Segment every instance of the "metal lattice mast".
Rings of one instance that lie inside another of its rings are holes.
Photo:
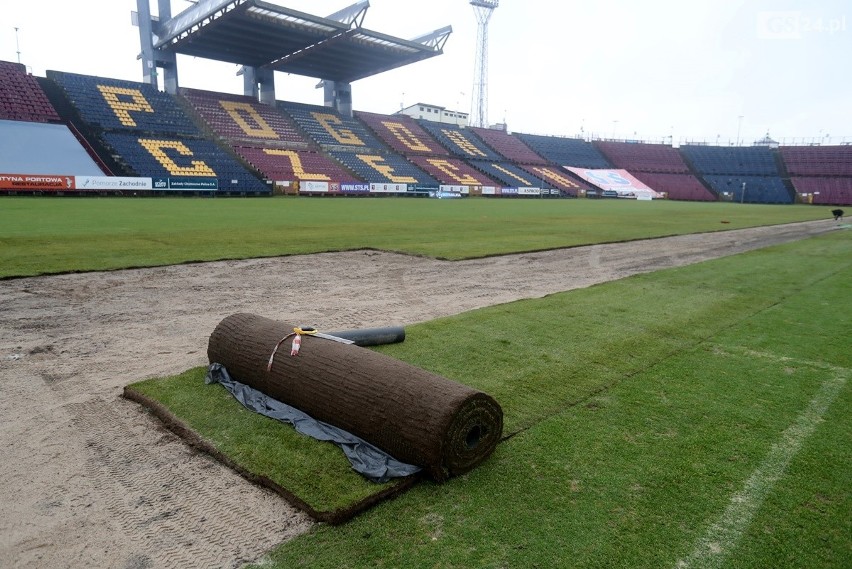
[[[472,126],[483,127],[489,127],[487,114],[488,108],[488,24],[493,12],[499,6],[499,0],[469,0],[473,7],[478,23],[477,40],[471,114]]]

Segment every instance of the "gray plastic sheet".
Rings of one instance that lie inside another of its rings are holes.
[[[420,467],[398,461],[379,448],[348,432],[332,425],[317,420],[296,408],[276,400],[261,392],[232,378],[225,367],[216,362],[209,365],[205,380],[206,384],[219,383],[248,409],[263,415],[291,425],[300,433],[318,440],[332,442],[342,449],[354,470],[373,482],[383,483],[395,478],[410,476],[420,471]]]

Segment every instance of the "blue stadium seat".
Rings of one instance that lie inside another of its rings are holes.
[[[703,175],[744,175],[767,176],[779,176],[778,166],[770,148],[761,146],[749,147],[731,147],[688,145],[680,146],[680,152],[692,165],[697,172]]]
[[[49,71],[47,76],[62,88],[85,122],[98,127],[103,130],[118,130],[200,137],[201,133],[172,96],[162,92],[147,84],[60,72]]]
[[[424,119],[416,122],[429,133],[454,155],[466,159],[501,161],[503,158],[486,144],[470,129],[464,129],[454,124],[433,122]]]
[[[217,178],[219,189],[231,192],[270,192],[271,189],[230,154],[205,137],[174,97],[147,84],[60,72],[48,71],[48,77],[62,88],[82,119],[129,169],[138,176],[151,177],[174,177]]]
[[[543,176],[537,176],[530,173],[513,164],[505,162],[481,161],[470,161],[471,165],[483,172],[491,178],[498,181],[504,185],[510,187],[532,187],[553,188],[555,186]]]
[[[359,178],[371,183],[402,183],[427,187],[435,187],[439,185],[437,180],[399,155],[389,152],[379,153],[366,150],[362,152],[330,151],[329,154],[340,162],[348,169],[356,173]]]
[[[247,170],[238,162],[210,141],[198,139],[182,139],[117,132],[108,132],[103,135],[105,141],[138,176],[153,177],[172,177],[217,178],[219,189],[231,192],[266,192],[271,190]]]
[[[613,168],[612,164],[591,144],[579,139],[516,133],[514,134],[531,149],[551,162],[560,166],[568,166],[586,168]]]
[[[386,151],[387,147],[383,144],[360,122],[353,118],[344,117],[331,108],[280,101],[278,101],[278,108],[284,110],[296,123],[303,130],[318,144],[322,147],[339,149],[346,148],[351,151],[370,151],[375,152]]]
[[[762,176],[742,175],[738,176],[716,175],[705,175],[704,178],[720,196],[728,194],[730,201],[751,203],[774,204],[790,204],[795,202],[793,196],[784,184],[781,178],[777,176]],[[745,182],[745,192],[743,195],[743,186]]]

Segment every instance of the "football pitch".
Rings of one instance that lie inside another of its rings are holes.
[[[208,199],[186,198],[85,198],[51,199],[11,197],[0,199],[0,278],[69,272],[166,265],[200,261],[263,257],[371,248],[451,260],[703,232],[830,218],[829,207],[619,200],[538,199],[474,199],[456,200],[351,198],[347,199],[309,198]]]
[[[852,233],[841,227],[819,236],[687,266],[641,274],[585,288],[488,307],[406,327],[406,342],[379,351],[492,394],[505,412],[504,438],[493,455],[474,471],[441,484],[425,481],[337,526],[321,524],[278,547],[257,563],[262,567],[615,568],[846,568],[852,559],[852,445],[849,331]],[[574,200],[266,199],[12,199],[0,200],[0,266],[4,277],[369,248],[452,260],[830,218],[827,207]],[[336,453],[273,440],[263,448],[240,444],[244,432],[228,431],[230,457],[253,454],[278,465],[297,465],[281,475],[339,508],[348,468]],[[181,418],[190,425],[210,411],[193,404],[200,400],[171,379],[147,381],[150,397],[182,399]],[[213,442],[221,434],[211,430],[202,435]]]

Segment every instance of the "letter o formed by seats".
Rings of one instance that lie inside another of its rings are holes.
[[[295,326],[252,314],[240,313],[225,317],[209,337],[208,356],[210,362],[224,365],[234,379],[251,386],[322,421],[346,430],[384,450],[399,460],[420,466],[437,482],[467,472],[477,466],[491,454],[502,436],[503,416],[501,407],[490,395],[366,348],[308,335],[302,336],[302,345],[297,356],[290,356],[290,339],[286,340],[277,351],[268,372],[267,365],[278,343],[293,332]]]

